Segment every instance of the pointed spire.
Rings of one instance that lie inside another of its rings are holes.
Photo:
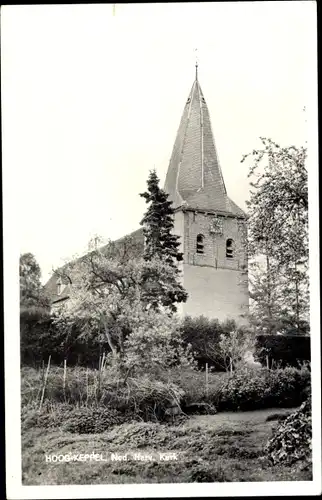
[[[211,125],[209,111],[198,80],[198,62],[196,62],[196,78],[194,82],[184,109],[169,165],[164,187],[176,207],[184,205],[196,209],[202,209],[240,216],[244,216],[244,212],[232,202],[227,195],[226,189],[221,169]]]

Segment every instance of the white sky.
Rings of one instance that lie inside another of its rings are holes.
[[[3,6],[1,23],[3,162],[4,217],[10,220],[10,231],[14,232],[19,253],[32,252],[40,264],[45,282],[52,268],[69,258],[86,250],[89,239],[96,234],[114,239],[138,228],[146,205],[137,194],[144,191],[149,170],[155,166],[163,184],[182,111],[194,79],[195,50],[198,46],[199,78],[209,110],[224,177],[229,196],[244,209],[248,193],[247,165],[240,163],[242,155],[257,147],[259,136],[268,136],[284,145],[305,144],[307,121],[310,116],[310,97],[316,86],[316,2],[270,2],[167,4],[117,4],[114,17],[112,5]]]

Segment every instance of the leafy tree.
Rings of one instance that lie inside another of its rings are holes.
[[[248,228],[249,232],[248,245],[250,280],[252,287],[252,298],[254,302],[253,315],[257,327],[262,325],[270,334],[280,330],[286,332],[290,330],[303,333],[309,324],[307,316],[309,299],[307,274],[308,270],[308,196],[306,160],[307,150],[303,147],[281,147],[270,139],[261,138],[263,147],[243,157],[242,161],[251,158],[252,162],[249,173],[252,189],[248,206],[249,211]]]
[[[173,268],[173,275],[168,277],[171,290],[165,292],[157,286],[155,288],[155,299],[158,304],[161,299],[164,306],[171,306],[173,313],[177,309],[174,303],[185,302],[187,299],[187,294],[179,280],[179,275],[178,262],[183,261],[183,255],[179,250],[180,243],[177,235],[173,234],[174,224],[174,210],[166,192],[159,187],[159,180],[155,171],[156,170],[152,170],[147,181],[147,191],[139,195],[145,199],[149,206],[141,222],[143,229],[145,239],[144,260],[149,261],[152,259],[157,259],[167,264]],[[154,277],[150,276],[150,282]]]
[[[161,379],[172,367],[180,365],[180,367],[186,366],[193,367],[194,363],[189,345],[184,345],[180,329],[180,323],[178,318],[151,309],[148,311],[141,311],[141,313],[137,318],[136,324],[125,342],[126,352],[126,365],[131,373],[136,375],[144,373],[148,372]]]
[[[20,307],[44,307],[48,306],[48,301],[45,296],[44,290],[41,284],[41,272],[40,267],[32,253],[25,253],[20,256],[19,274],[20,278]]]
[[[245,363],[245,357],[248,351],[251,351],[253,348],[253,342],[251,336],[240,330],[236,330],[231,331],[228,335],[222,334],[220,335],[219,348],[222,354],[222,356],[225,362],[225,366],[226,370],[232,372],[237,365],[241,363]]]
[[[41,358],[41,352],[47,351],[47,346],[50,346],[50,353],[53,354],[55,341],[52,339],[51,321],[49,313],[49,301],[41,284],[41,273],[40,268],[33,254],[29,253],[25,253],[20,256],[19,274],[20,276],[20,351],[22,363],[34,363]]]
[[[158,324],[162,324],[161,317],[165,323],[173,308],[172,302],[166,303],[163,296],[175,296],[173,276],[174,272],[173,267],[158,258],[151,258],[148,262],[143,258],[129,258],[127,252],[115,251],[113,244],[102,249],[97,249],[84,256],[69,269],[65,268],[64,273],[73,276],[70,298],[57,313],[55,322],[68,333],[77,324],[80,335],[85,341],[94,336],[100,341],[108,344],[114,361],[120,365],[124,365],[126,352],[126,340],[132,332],[143,324],[151,325],[151,313],[153,317],[158,318]],[[121,258],[127,254],[128,258]]]
[[[283,297],[283,293],[281,287],[281,278],[277,264],[269,255],[261,255],[259,259],[253,258],[249,263],[249,276],[250,296],[252,300],[252,305],[250,311],[250,318],[253,326],[262,333],[267,333],[272,334],[279,330],[281,325],[281,304]]]

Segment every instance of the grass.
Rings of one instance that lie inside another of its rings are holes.
[[[304,468],[301,462],[295,466],[272,466],[263,455],[263,448],[277,423],[266,419],[272,414],[289,412],[289,409],[271,409],[248,412],[222,413],[215,415],[194,416],[180,425],[166,425],[149,422],[137,422],[118,425],[100,434],[87,434],[78,435],[63,431],[59,428],[45,429],[34,427],[24,431],[22,437],[22,479],[24,485],[101,484],[129,483],[200,482],[281,481],[312,480],[311,471]],[[72,453],[93,453],[103,453],[106,458],[112,453],[129,453],[127,462],[100,462],[99,461],[47,463],[44,455],[56,455]],[[161,462],[157,460],[145,462],[131,460],[132,453],[139,452],[145,454],[171,451],[178,454],[178,461]]]
[[[99,370],[89,370],[79,367],[63,367],[51,366],[41,370],[25,367],[21,369],[22,433],[22,479],[24,485],[98,484],[128,483],[278,481],[311,480],[311,470],[299,461],[296,465],[272,465],[264,455],[263,449],[282,415],[289,414],[292,400],[285,398],[285,408],[281,408],[284,393],[294,395],[307,375],[301,372],[263,373],[273,379],[271,392],[280,391],[277,400],[279,408],[259,409],[252,411],[219,412],[228,405],[239,397],[240,387],[244,383],[242,394],[247,405],[253,402],[257,408],[263,406],[261,380],[258,375],[250,373],[245,381],[239,376],[231,392],[227,392],[227,382],[234,381],[227,373],[210,373],[208,388],[205,384],[205,374],[201,372],[177,370],[164,374],[163,379],[142,377],[136,379],[129,377],[123,384],[110,367]],[[46,462],[46,455],[89,454],[95,452],[109,458],[111,453],[130,454],[125,462],[101,461]],[[210,403],[220,410],[217,414],[188,416],[178,415],[167,420],[165,410],[175,403],[176,410],[179,399],[186,412],[190,405]],[[158,452],[176,452],[179,460],[163,462],[158,459]],[[131,459],[135,452],[155,455],[152,461],[142,462]],[[275,381],[284,376],[284,385]],[[301,384],[292,384],[297,376]]]

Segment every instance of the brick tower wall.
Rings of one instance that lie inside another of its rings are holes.
[[[222,234],[213,232],[213,222],[215,215],[207,213],[188,211],[178,211],[175,215],[174,233],[181,237],[181,250],[184,254],[184,261],[181,267],[183,284],[189,295],[187,302],[178,308],[179,314],[184,315],[198,316],[203,315],[210,318],[217,318],[221,321],[232,317],[239,323],[246,322],[241,316],[248,312],[249,294],[248,296],[247,263],[245,249],[243,243],[245,235],[245,222],[233,217],[219,217],[222,229]],[[226,258],[226,242],[229,237],[234,241],[234,249],[233,258]],[[203,235],[203,254],[197,254],[197,235]]]

